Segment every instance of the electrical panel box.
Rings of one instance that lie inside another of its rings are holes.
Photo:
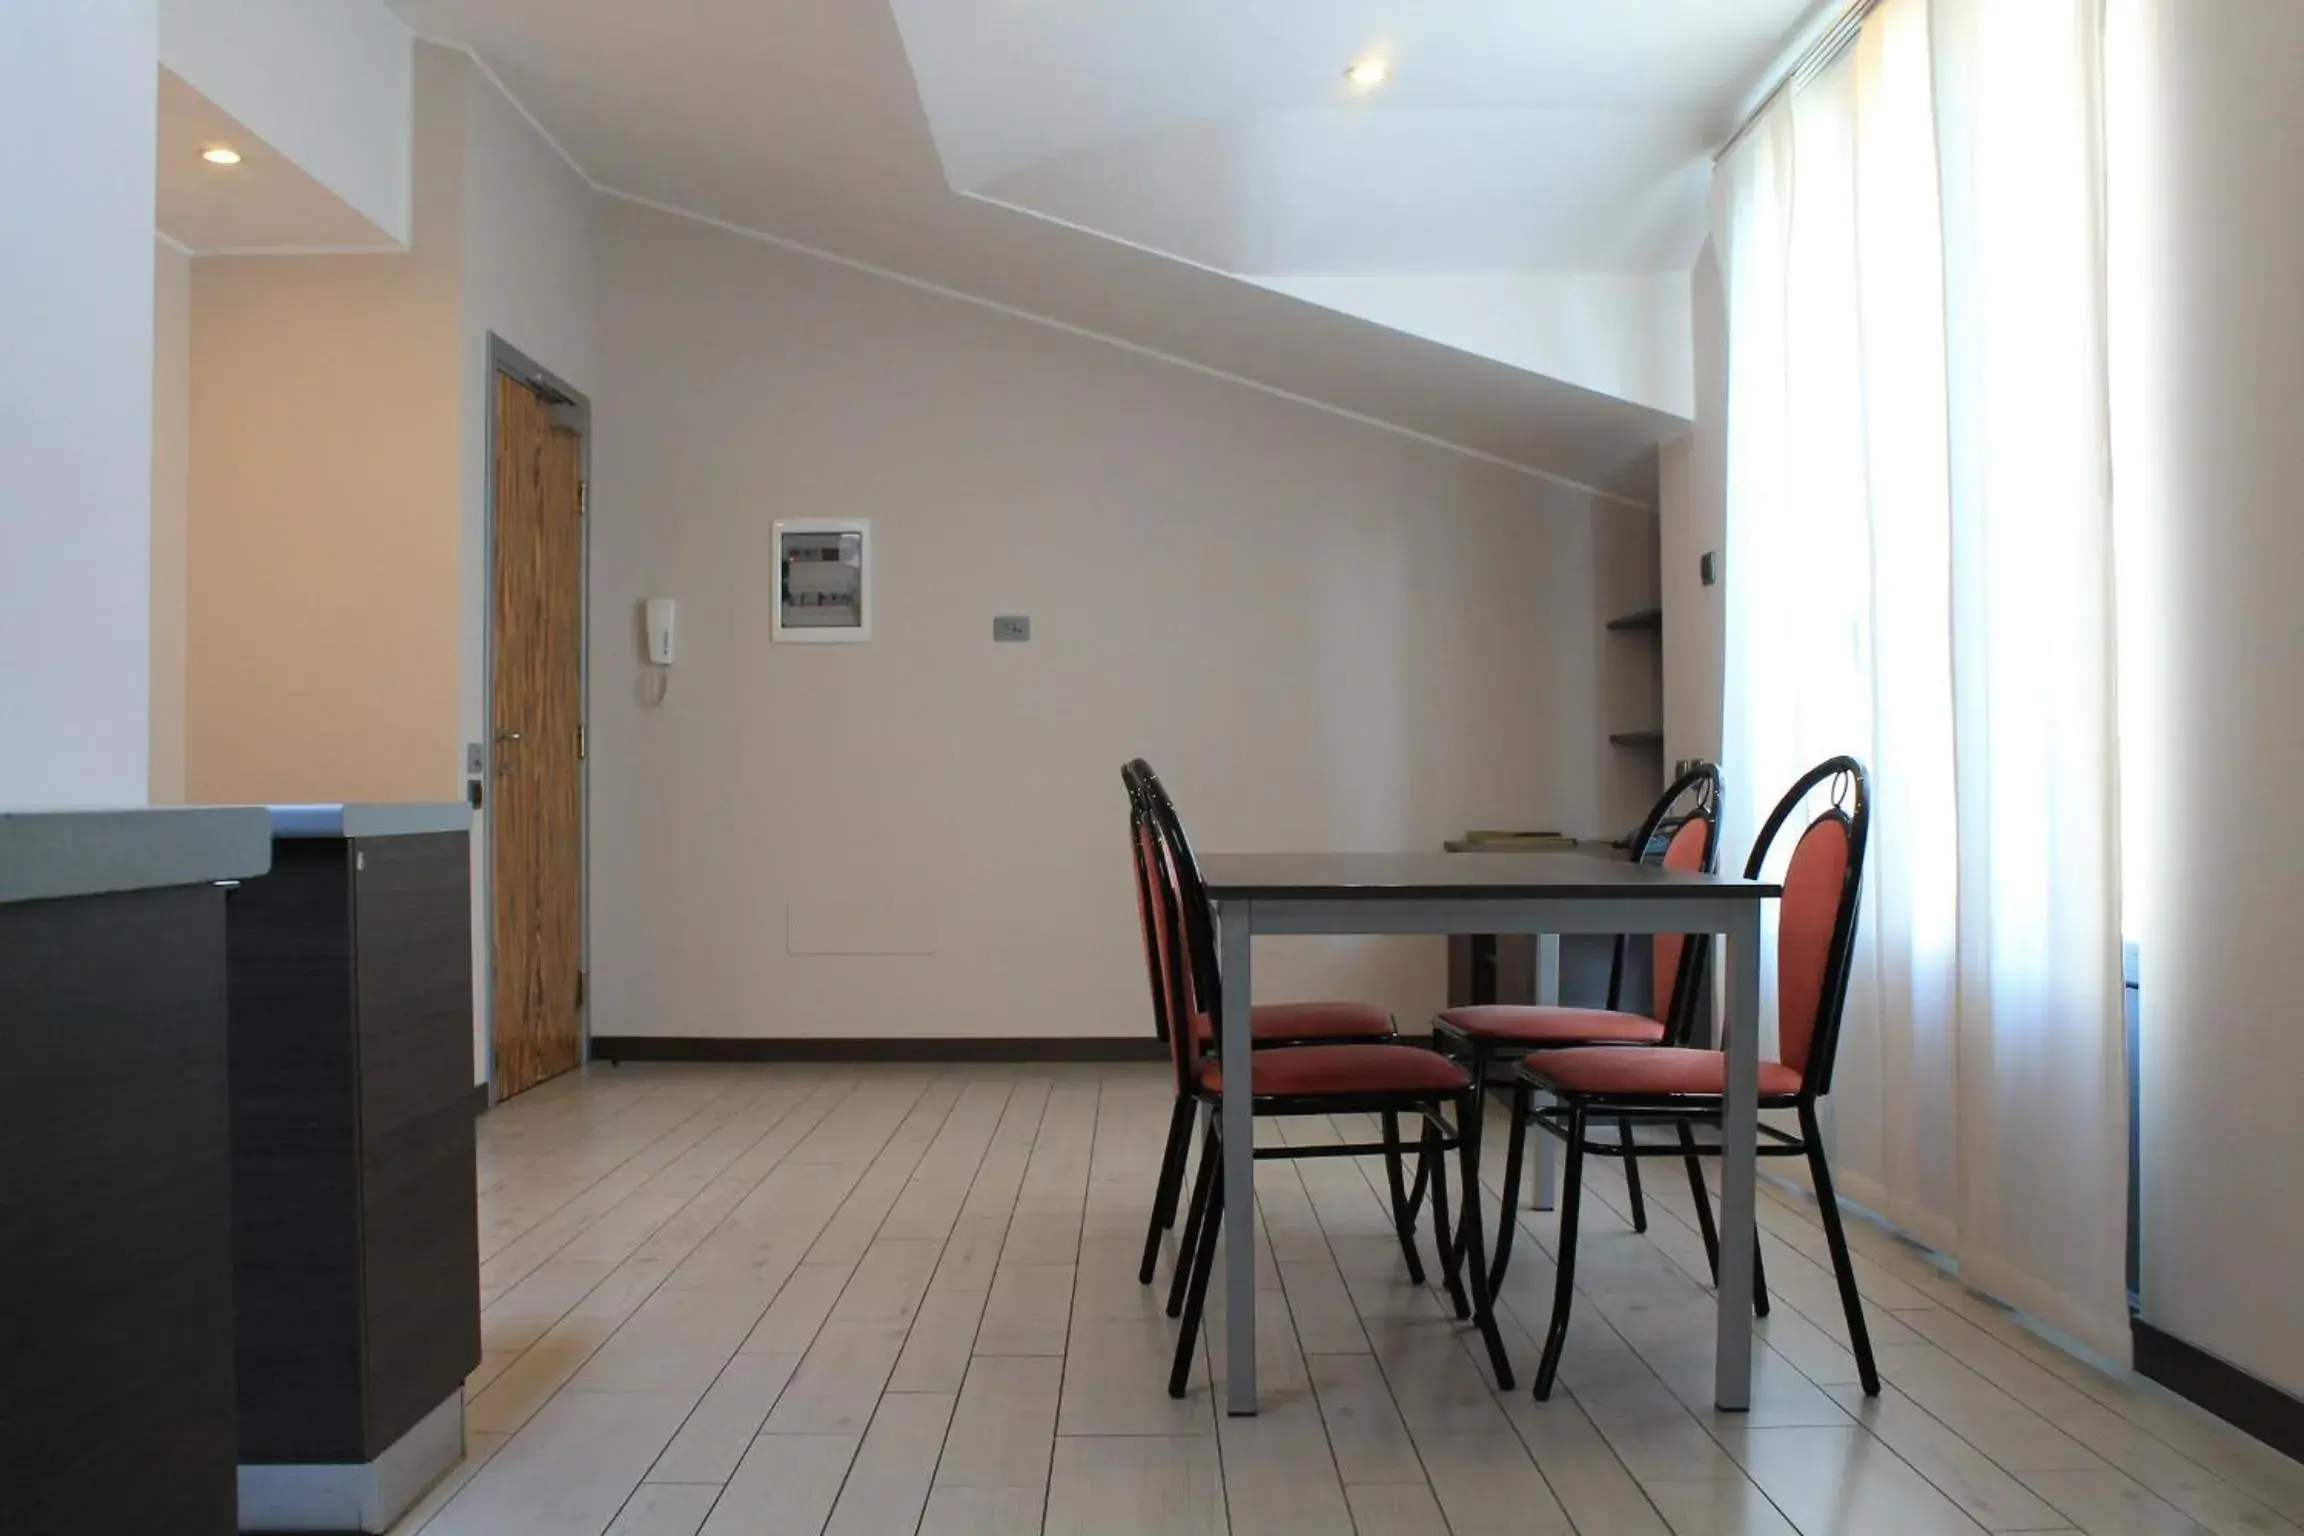
[[[871,527],[868,520],[778,520],[773,526],[776,573],[772,639],[782,642],[869,641],[873,622]]]

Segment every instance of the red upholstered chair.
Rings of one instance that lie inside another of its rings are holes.
[[[1465,1065],[1477,1081],[1488,1085],[1530,1051],[1586,1045],[1683,1045],[1694,1039],[1711,937],[1704,935],[1651,935],[1652,1001],[1646,1013],[1620,1010],[1629,943],[1626,935],[1616,938],[1604,1008],[1513,1005],[1477,1005],[1444,1010],[1434,1020],[1434,1045]],[[1656,803],[1631,840],[1631,861],[1644,862],[1660,841],[1662,868],[1710,873],[1716,866],[1720,773],[1715,765],[1700,762],[1676,780]],[[1508,1203],[1501,1215],[1491,1287],[1500,1286],[1509,1257],[1514,1211]],[[1635,1230],[1646,1230],[1645,1204],[1635,1157],[1625,1159]],[[1629,1146],[1633,1133],[1628,1120],[1617,1127],[1623,1143]],[[1692,1181],[1702,1177],[1691,1155],[1687,1166]]]
[[[1879,1381],[1816,1114],[1816,1102],[1830,1090],[1856,932],[1869,814],[1869,776],[1855,759],[1838,756],[1807,772],[1776,807],[1757,835],[1744,875],[1759,879],[1778,834],[1817,787],[1830,784],[1833,803],[1802,829],[1784,869],[1777,938],[1779,1059],[1758,1064],[1761,1107],[1796,1112],[1798,1134],[1761,1124],[1759,1154],[1807,1157],[1864,1392],[1877,1396]],[[1507,1202],[1529,1124],[1566,1141],[1554,1307],[1534,1388],[1537,1398],[1549,1396],[1572,1304],[1583,1156],[1679,1155],[1679,1148],[1621,1148],[1590,1140],[1592,1123],[1623,1119],[1673,1122],[1688,1142],[1694,1127],[1718,1128],[1724,1111],[1725,1057],[1717,1051],[1680,1047],[1634,1049],[1599,1047],[1531,1053],[1516,1075],[1512,1146],[1507,1173]],[[1720,1259],[1708,1196],[1699,1180],[1694,1195],[1716,1278]],[[1534,1093],[1551,1093],[1554,1105],[1536,1109]],[[1716,1139],[1700,1152],[1718,1156]]]
[[[1419,1120],[1420,1188],[1428,1179],[1435,1241],[1456,1313],[1476,1322],[1501,1387],[1509,1388],[1513,1377],[1489,1304],[1478,1197],[1478,1120],[1469,1113],[1477,1091],[1463,1068],[1425,1047],[1389,1042],[1289,1046],[1252,1052],[1255,1116],[1373,1114],[1387,1129],[1383,1143],[1255,1147],[1255,1159],[1386,1154],[1395,1222],[1412,1279],[1423,1279],[1411,1234],[1416,1205],[1403,1187],[1397,1119],[1410,1114]],[[1226,1064],[1207,1057],[1199,1036],[1171,1006],[1169,1040],[1180,1096],[1211,1111],[1167,1310],[1183,1319],[1168,1385],[1171,1397],[1184,1395],[1224,1212],[1223,1139],[1220,1109]],[[1222,1007],[1213,915],[1190,845],[1164,796],[1151,796],[1142,847],[1148,869],[1151,922],[1164,997],[1192,1000],[1213,1016]],[[1465,1192],[1454,1243],[1449,1234],[1445,1152],[1459,1152]]]
[[[1382,1007],[1347,1000],[1257,1005],[1251,1018],[1252,1044],[1257,1049],[1284,1045],[1376,1042],[1396,1038],[1394,1017]],[[1153,867],[1147,856],[1154,803],[1174,808],[1153,770],[1140,758],[1121,769],[1130,804],[1130,843],[1156,1035],[1165,1042],[1170,1036],[1170,1011],[1154,927]],[[1174,1104],[1140,1267],[1140,1283],[1153,1282],[1161,1236],[1173,1227],[1183,1174],[1189,1155],[1195,1099],[1181,1090]],[[1196,1048],[1204,1055],[1214,1055],[1215,1028],[1209,1011],[1194,1003],[1177,1011],[1188,1016]],[[1400,1154],[1395,1147],[1389,1157],[1396,1168]]]

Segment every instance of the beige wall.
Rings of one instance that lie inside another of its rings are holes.
[[[153,804],[182,804],[186,798],[185,735],[187,552],[189,485],[192,259],[180,249],[155,241],[155,274],[151,517],[150,762],[149,798]]]
[[[414,246],[407,255],[201,258],[193,282],[189,655],[186,719],[188,790],[195,801],[443,800],[462,795],[458,708],[462,529],[457,376],[465,60],[428,48],[419,63]]]
[[[1149,1022],[1124,843],[1119,763],[1142,752],[1169,778],[1203,847],[1426,849],[1467,824],[1549,823],[1590,832],[1601,817],[1596,563],[1621,512],[1514,473],[1088,340],[621,203],[603,211],[601,378],[591,543],[594,1032],[687,1035],[1136,1035]],[[874,518],[880,630],[867,646],[771,645],[770,522],[815,514]],[[1390,1004],[1415,1025],[1442,999],[1444,960],[1438,940],[1273,943],[1258,977],[1273,992],[1355,993]],[[642,704],[635,604],[653,594],[681,600],[682,654],[662,708]],[[788,924],[837,941],[927,954],[791,955]],[[1030,644],[992,644],[998,613],[1030,614]]]
[[[2304,846],[2289,805],[2304,766],[2304,716],[2295,703],[2304,650],[2293,575],[2304,556],[2304,437],[2297,425],[2304,394],[2304,208],[2288,192],[2304,153],[2304,11],[2292,6],[2198,6],[2175,0],[2120,0],[2113,8],[2116,75],[2110,103],[2114,130],[2115,481],[2121,514],[2127,889],[2132,933],[2141,946],[2146,1319],[2294,1393],[2304,1393],[2304,1322],[2294,1305],[2294,1276],[2304,1272],[2304,1210],[2295,1195],[2304,1142],[2294,1086],[2304,1078],[2295,957],[2304,946]]]

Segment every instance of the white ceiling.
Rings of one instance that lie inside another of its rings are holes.
[[[196,253],[289,249],[398,249],[384,231],[174,73],[164,67],[158,71],[158,159],[155,228]],[[219,143],[241,152],[242,162],[225,168],[201,160],[202,149]]]
[[[1617,114],[1598,124],[1589,113],[1488,110],[1369,112],[1275,112],[1181,124],[1136,138],[1068,149],[960,190],[1239,274],[1687,270],[1700,243],[1710,173],[1701,138],[1685,126],[1643,114]],[[1530,153],[1533,144],[1576,146],[1553,153]]]
[[[1113,240],[1084,217],[1058,222],[953,190],[921,96],[964,90],[951,72],[932,68],[921,85],[886,0],[693,0],[653,7],[622,0],[392,0],[418,34],[472,49],[600,188],[756,231],[1293,394],[1514,465],[1652,503],[1654,445],[1684,431],[1686,420],[1238,280],[1222,260],[1166,255],[1158,239]],[[1647,97],[1668,95],[1694,149],[1760,70],[1803,0],[1518,0],[1534,37],[1563,24],[1590,46],[1522,95],[1578,86],[1573,107],[1625,118],[1625,162],[1656,163]],[[1655,234],[1639,234],[1644,202],[1674,197],[1649,185],[1583,188],[1589,136],[1560,131],[1515,147],[1488,140],[1491,159],[1516,147],[1576,197],[1593,240],[1684,242],[1686,227],[1662,218]],[[1064,184],[1105,225],[1125,202],[1063,171],[1051,141],[984,129],[983,167]],[[1217,17],[1202,54],[1228,57],[1246,15],[1271,29],[1317,9],[1320,0],[1192,0],[1187,10]],[[1596,84],[1595,47],[1627,48],[1643,27],[1589,27],[1577,12],[1635,10],[1655,21],[1645,52],[1617,55],[1615,86]],[[1274,104],[1315,112],[1344,62],[1328,40],[1302,52],[1319,85],[1274,84]],[[1066,8],[1048,0],[944,0],[980,23],[1040,21]],[[1131,66],[1034,88],[1040,98],[1128,91]],[[1402,101],[1449,94],[1424,53],[1402,54]],[[1108,0],[1075,8],[1123,27],[1184,0],[1148,5]],[[1481,236],[1535,242],[1556,218],[1515,212]],[[1135,92],[1124,113],[1055,112],[1068,134],[1082,122],[1134,124],[1147,108]],[[1419,161],[1385,148],[1388,197],[1417,176]],[[1703,15],[1743,17],[1739,24],[1693,27]],[[1482,7],[1454,0],[1440,8],[1460,17]],[[1326,236],[1291,231],[1273,249]],[[1215,228],[1208,248],[1244,242]],[[1490,47],[1470,40],[1457,53],[1485,57]],[[1353,234],[1371,252],[1390,235]],[[1525,98],[1496,110],[1546,110]],[[1184,156],[1198,176],[1211,160]],[[1501,69],[1480,88],[1503,90]],[[1723,48],[1706,72],[1699,56]]]
[[[1700,242],[1708,151],[1724,137],[1742,99],[1813,0],[1414,0],[1081,0],[1060,4],[991,0],[892,0],[946,174],[953,186],[1236,272],[1685,271]],[[1369,55],[1386,59],[1393,77],[1373,90],[1345,82],[1344,66]]]

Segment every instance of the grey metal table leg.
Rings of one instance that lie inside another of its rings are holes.
[[[1746,1411],[1750,1403],[1752,1344],[1752,1288],[1755,1230],[1760,908],[1755,902],[1740,909],[1726,943],[1728,1006],[1725,1046],[1728,1058],[1721,1192],[1715,1402],[1722,1411]]]
[[[1540,1132],[1531,1132],[1529,1139],[1532,1162],[1527,1175],[1529,1186],[1529,1205],[1532,1210],[1550,1211],[1555,1208],[1557,1185],[1557,1156],[1554,1137]],[[1537,936],[1534,983],[1535,999],[1539,1004],[1551,1006],[1559,1003],[1560,959],[1560,937],[1554,933]]]
[[[1251,964],[1253,904],[1239,901],[1219,907],[1219,960],[1222,985],[1220,1031],[1223,1072],[1222,1134],[1225,1219],[1223,1225],[1227,1352],[1227,1412],[1238,1417],[1258,1412],[1256,1369],[1254,1236],[1257,1224],[1253,1182],[1254,1164],[1251,1016],[1252,998]]]

